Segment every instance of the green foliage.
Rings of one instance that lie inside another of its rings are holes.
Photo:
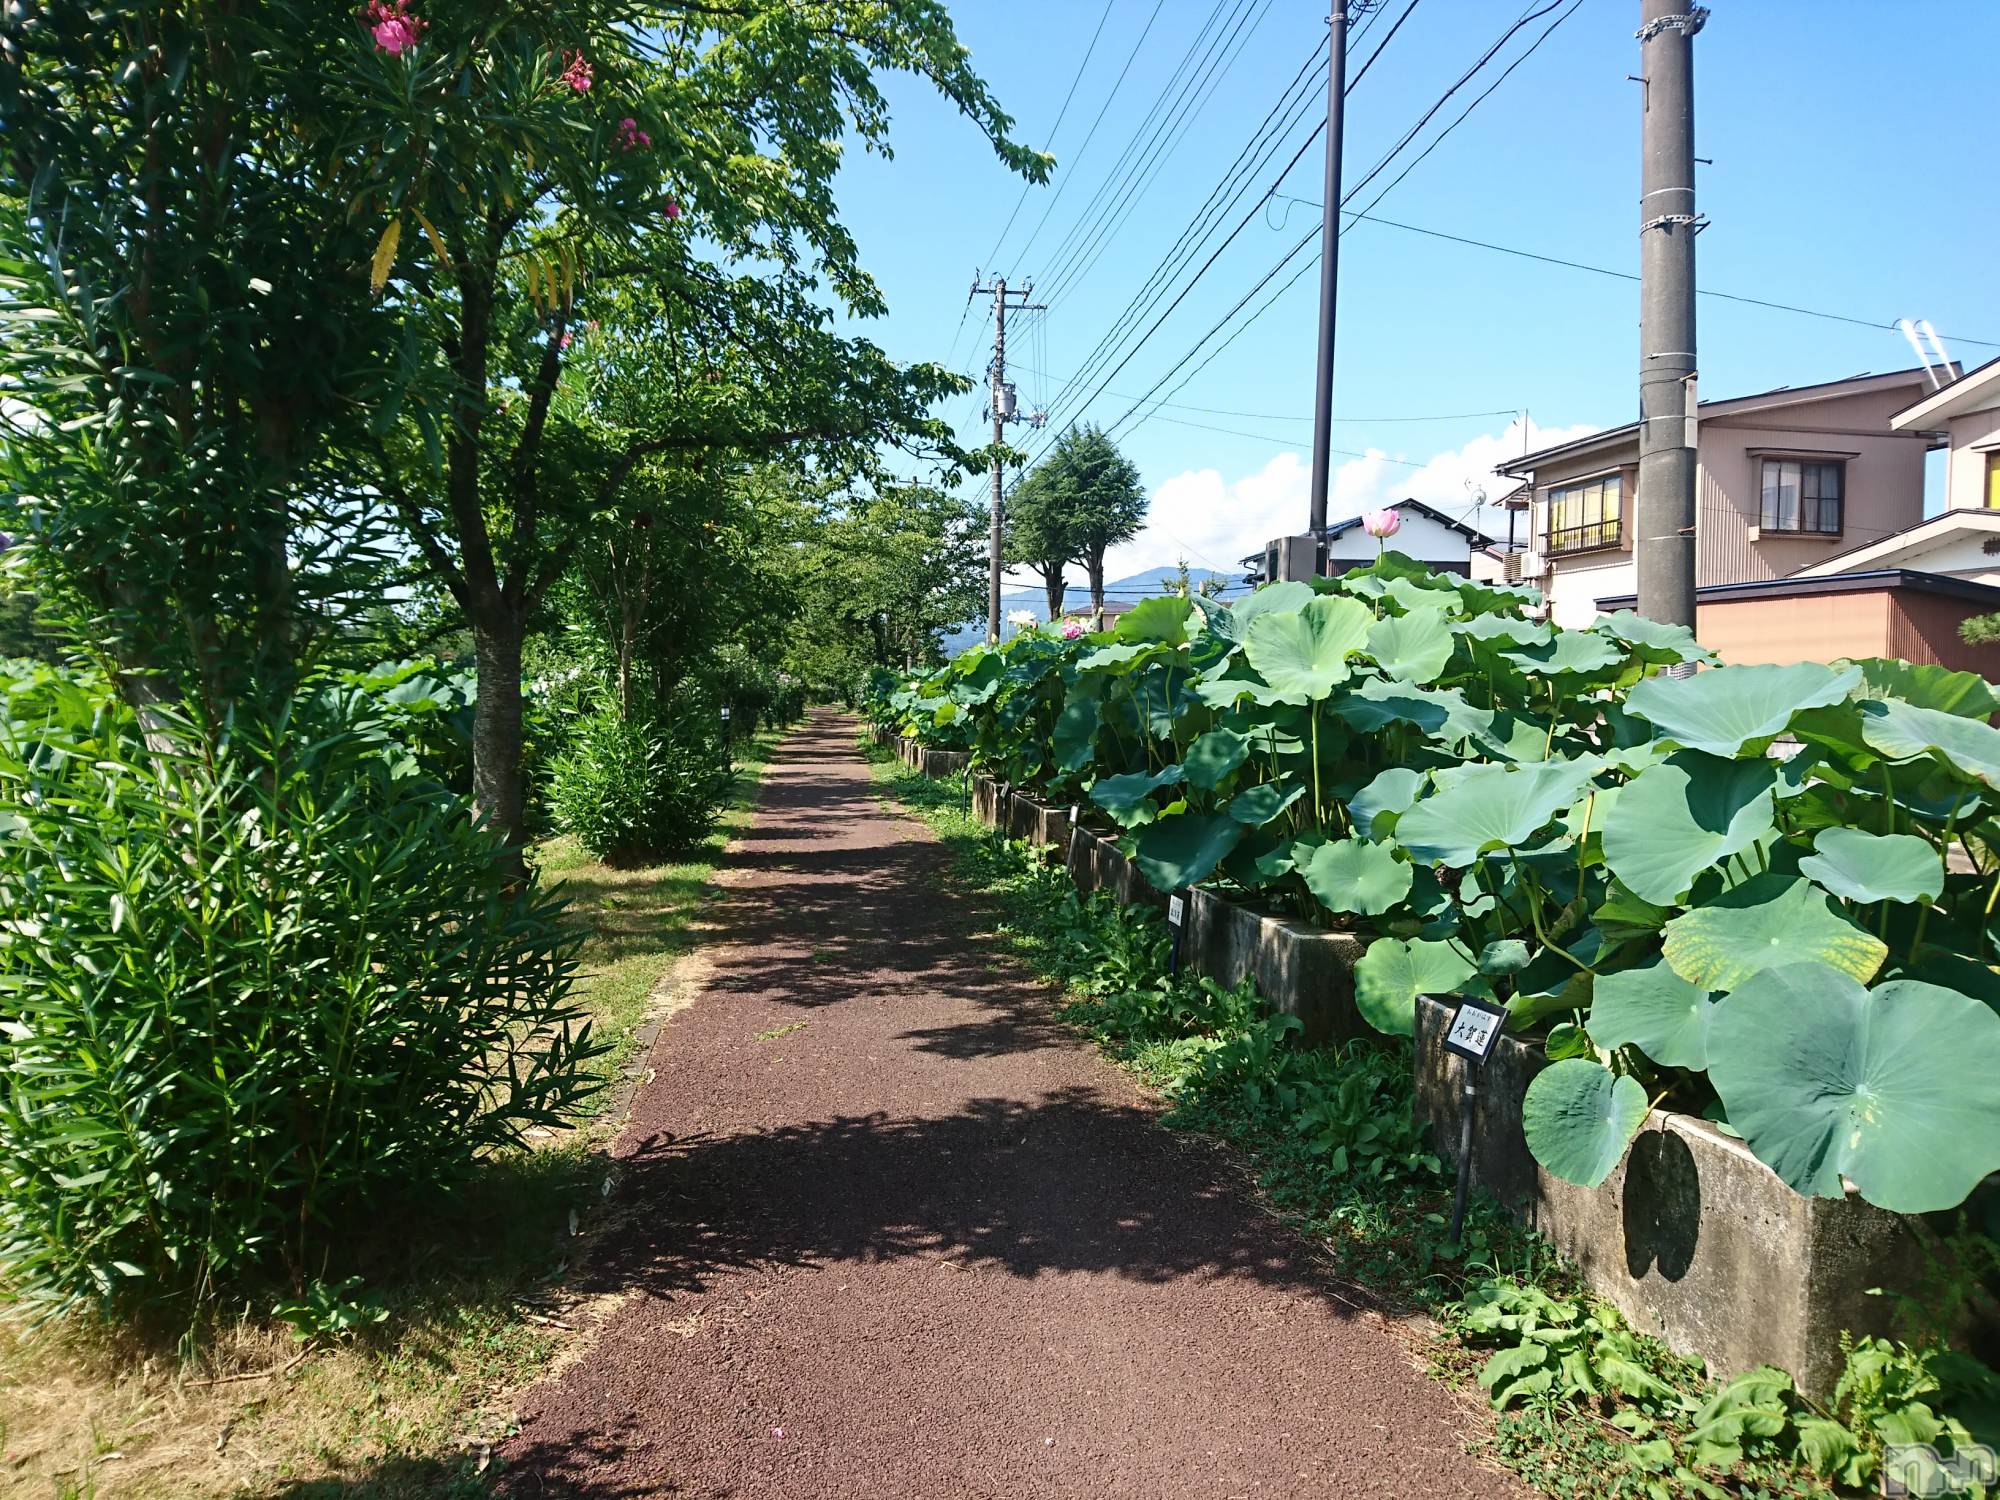
[[[294,703],[280,721],[227,730],[212,746],[156,715],[151,745],[100,684],[57,682],[38,686],[39,714],[10,720],[0,743],[0,899],[10,916],[0,940],[0,984],[8,995],[0,1058],[0,1275],[17,1295],[46,1310],[108,1305],[191,1326],[216,1297],[323,1276],[357,1228],[399,1195],[452,1178],[483,1153],[519,1142],[527,1127],[560,1127],[596,1085],[588,1066],[599,1049],[569,998],[573,946],[547,893],[512,881],[462,801],[432,780],[367,697],[340,689]]]
[[[1013,489],[1006,504],[1007,561],[1027,565],[1044,579],[1053,614],[1061,605],[1063,569],[1069,563],[1083,564],[1091,581],[1094,605],[1102,605],[1104,557],[1110,548],[1138,533],[1147,511],[1148,497],[1137,468],[1098,427],[1087,425],[1063,432],[1044,457]]]
[[[585,715],[573,726],[567,746],[551,767],[550,804],[558,825],[603,859],[634,860],[690,848],[709,835],[728,797],[732,776],[712,732],[687,718],[627,718],[610,705]]]
[[[1562,1068],[1542,1076],[1530,1143],[1549,1170],[1595,1185],[1616,1163],[1649,1102],[1723,1120],[1749,1096],[1723,1089],[1711,1030],[1733,994],[1772,971],[1817,964],[1831,985],[1878,985],[1901,1004],[1911,1057],[1988,1059],[2000,1045],[2000,925],[1991,896],[2000,871],[2000,732],[1983,721],[2000,698],[1975,675],[1897,662],[1712,668],[1682,679],[1659,669],[1707,657],[1687,632],[1620,614],[1571,631],[1526,617],[1532,594],[1443,577],[1390,552],[1342,578],[1268,586],[1232,607],[1171,597],[1147,601],[1107,637],[1029,638],[967,656],[904,689],[913,733],[949,736],[996,776],[1109,815],[1146,876],[1163,889],[1204,881],[1372,938],[1355,976],[1358,1008],[1380,1031],[1409,1034],[1417,994],[1460,993],[1502,1001],[1517,1032],[1546,1026]],[[1963,1144],[1923,1171],[1909,1165],[1920,1134],[1872,1119],[1864,1134],[1884,1155],[1861,1190],[1884,1206],[1949,1207],[1999,1162],[2000,1102],[1928,1063],[1895,1072],[1901,1120],[1952,1120]],[[1811,1167],[1804,1129],[1741,1131],[1761,1157],[1803,1192],[1839,1191],[1833,1167]],[[1802,1048],[1772,1052],[1761,1098],[1814,1096],[1830,1063]],[[1838,1073],[1871,1098],[1878,1063],[1854,1051]],[[1816,1002],[1801,992],[1789,1014],[1810,1016]]]

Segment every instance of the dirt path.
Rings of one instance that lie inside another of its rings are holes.
[[[523,1431],[505,1453],[515,1494],[834,1500],[979,1497],[1486,1496],[1518,1493],[1510,1481],[1461,1452],[1470,1411],[1419,1372],[1394,1336],[1333,1298],[1300,1244],[1243,1201],[1211,1151],[1159,1127],[1144,1097],[1120,1072],[1048,1020],[1048,991],[995,958],[969,902],[945,887],[946,854],[921,826],[877,802],[848,718],[817,713],[771,764],[759,816],[728,860],[703,994],[663,1031],[618,1153],[617,1218],[582,1275],[586,1291],[623,1294],[582,1359],[523,1399]]]

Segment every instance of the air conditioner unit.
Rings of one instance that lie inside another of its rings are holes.
[[[1503,557],[1503,575],[1506,582],[1513,583],[1520,583],[1524,575],[1524,553],[1509,553]]]

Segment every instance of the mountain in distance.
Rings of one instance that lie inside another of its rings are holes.
[[[1167,593],[1178,584],[1179,570],[1173,567],[1161,567],[1106,582],[1106,603],[1128,605],[1147,597]],[[1031,610],[1039,621],[1046,616],[1046,593],[1040,586],[1004,589],[1001,598],[1002,619],[1016,610]],[[953,657],[985,640],[984,620],[973,620],[944,635],[943,642],[946,657]],[[1187,574],[1195,587],[1213,579],[1226,590],[1224,597],[1235,598],[1245,592],[1243,575],[1219,573],[1209,569],[1190,567]],[[1072,584],[1064,598],[1065,612],[1089,609],[1089,588]]]

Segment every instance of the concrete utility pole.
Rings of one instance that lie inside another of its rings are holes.
[[[997,643],[1000,637],[1000,607],[1003,560],[1004,519],[1003,468],[1000,451],[1004,438],[1004,423],[1020,420],[1014,390],[1005,380],[1005,330],[1009,296],[1018,299],[1014,305],[1018,311],[1040,310],[1044,306],[1026,301],[1032,293],[1032,284],[1010,293],[1004,276],[985,286],[975,277],[972,294],[991,294],[994,300],[995,318],[994,356],[989,371],[989,394],[994,450],[991,466],[991,509],[989,534],[988,643]]]
[[[1693,626],[1696,620],[1696,453],[1692,388],[1696,374],[1695,237],[1700,224],[1695,208],[1691,41],[1709,12],[1684,0],[1641,0],[1642,101],[1640,452],[1635,510],[1638,613],[1658,621]]]
[[[1334,0],[1331,24],[1325,163],[1317,373],[1311,475],[1309,528],[1316,536],[1327,527],[1335,330],[1337,301],[1345,79],[1345,52],[1350,0]]]

